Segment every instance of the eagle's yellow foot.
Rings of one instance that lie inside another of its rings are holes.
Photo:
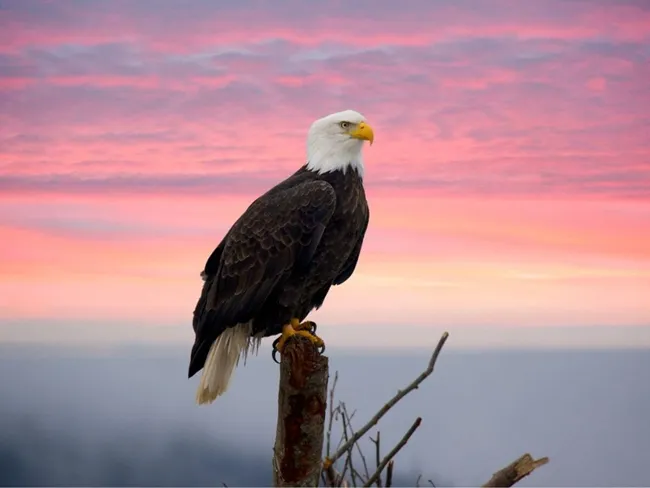
[[[312,321],[307,321],[300,323],[299,319],[293,318],[295,319],[291,319],[291,325],[295,331],[306,330],[310,332],[311,334],[315,336],[317,327],[316,323]]]
[[[283,326],[282,332],[281,336],[274,341],[272,355],[274,361],[279,364],[276,358],[276,354],[279,350],[281,354],[287,340],[292,336],[299,335],[308,339],[319,348],[321,353],[323,353],[325,349],[325,345],[322,339],[315,335],[316,325],[314,322],[307,321],[302,323],[297,319],[292,319],[290,323]]]

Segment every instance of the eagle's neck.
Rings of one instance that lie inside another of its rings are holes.
[[[348,169],[352,170],[356,170],[359,176],[363,178],[364,172],[364,167],[362,155],[363,140],[351,139],[343,141],[338,141],[333,144],[329,141],[319,139],[309,140],[307,146],[307,169],[322,174],[337,171],[341,171],[345,174]]]

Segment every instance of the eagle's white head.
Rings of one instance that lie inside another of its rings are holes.
[[[330,114],[313,122],[309,130],[307,140],[307,168],[321,174],[338,170],[345,172],[348,167],[358,170],[359,175],[363,177],[364,169],[362,154],[363,141],[368,141],[372,144],[374,137],[373,131],[363,115],[353,110],[346,110],[341,112]]]

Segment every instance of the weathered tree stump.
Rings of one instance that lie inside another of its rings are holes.
[[[337,408],[343,421],[345,440],[334,452],[330,452],[330,437],[334,406],[331,404],[327,457],[322,459],[325,430],[325,421],[327,405],[328,367],[328,358],[319,354],[317,348],[306,338],[297,335],[288,340],[281,358],[278,403],[278,417],[273,460],[273,470],[274,486],[318,487],[322,468],[326,486],[351,486],[345,478],[347,468],[354,484],[357,479],[365,486],[392,486],[395,455],[402,449],[419,426],[422,419],[418,417],[410,429],[382,461],[379,450],[379,431],[377,435],[376,446],[377,470],[371,475],[357,442],[390,410],[406,395],[417,388],[434,370],[435,363],[449,334],[445,331],[438,343],[425,370],[405,388],[401,389],[362,427],[355,432],[350,426],[350,418],[343,402]],[[550,462],[547,456],[536,460],[529,454],[525,454],[495,474],[483,487],[510,487],[529,475],[537,468]],[[364,465],[365,477],[353,467],[350,454],[355,446],[359,449]],[[343,469],[339,474],[332,463],[347,455]],[[386,481],[382,481],[382,474],[386,470]],[[333,390],[330,398],[332,404],[334,396]],[[418,477],[415,486],[420,486]]]
[[[315,346],[306,337],[294,336],[287,341],[281,358],[278,400],[278,415],[273,464],[274,486],[278,487],[291,486],[318,486],[321,467],[324,433],[324,427],[327,403],[328,367],[328,358],[320,354]]]
[[[509,465],[494,474],[490,480],[486,484],[482,485],[484,488],[493,487],[511,487],[522,479],[531,474],[535,469],[548,463],[549,459],[546,456],[535,461],[530,454],[526,453]]]

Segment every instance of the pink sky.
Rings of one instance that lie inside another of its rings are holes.
[[[202,285],[198,273],[225,231],[255,196],[295,170],[303,163],[306,130],[314,118],[349,107],[363,112],[375,129],[375,144],[365,150],[367,191],[373,213],[365,246],[355,277],[331,293],[324,307],[314,315],[342,343],[347,325],[414,325],[437,334],[441,328],[503,326],[518,328],[584,326],[650,326],[650,3],[635,1],[412,1],[406,9],[393,2],[248,2],[171,1],[55,2],[3,1],[0,19],[0,341],[54,336],[59,342],[74,340],[69,324],[91,324],[102,341],[142,335],[153,341],[172,328],[183,341],[191,341],[191,314]],[[387,326],[378,342],[397,342]]]

